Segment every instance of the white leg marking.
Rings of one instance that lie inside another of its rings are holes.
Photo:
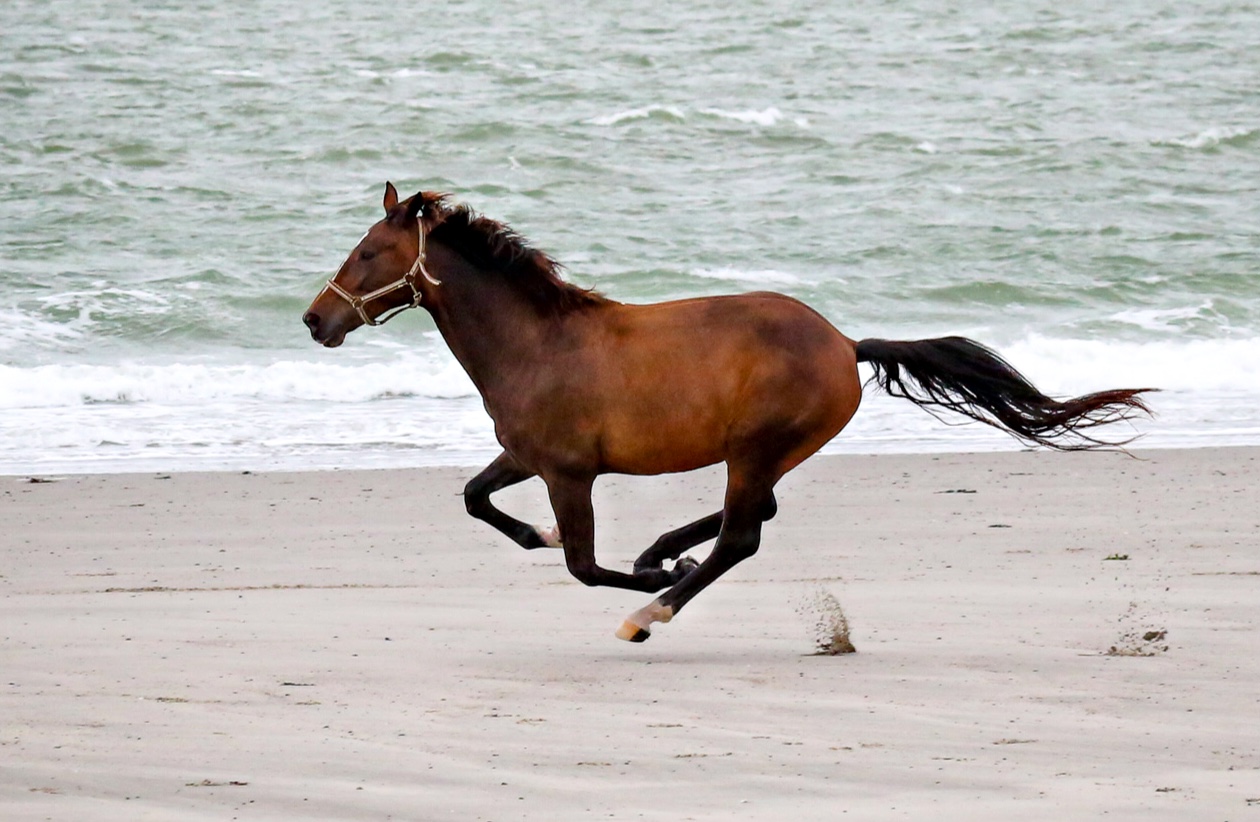
[[[535,530],[546,547],[562,548],[563,544],[558,526],[543,527],[535,525]]]
[[[650,634],[651,624],[655,622],[667,623],[672,620],[674,612],[672,607],[661,605],[657,599],[629,615],[616,632],[618,638],[629,641],[641,641],[647,637],[643,634]]]

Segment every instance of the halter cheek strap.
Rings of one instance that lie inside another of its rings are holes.
[[[416,276],[421,275],[432,285],[437,286],[441,283],[431,275],[425,266],[426,255],[423,219],[417,218],[418,249],[417,256],[410,269],[399,279],[364,295],[356,296],[347,291],[335,282],[335,277],[328,280],[325,289],[331,291],[346,300],[359,315],[364,324],[371,326],[383,325],[387,321],[403,311],[422,305],[423,295],[417,285]],[[410,288],[412,295],[410,303],[399,306],[379,318],[374,319],[367,314],[366,305],[374,300],[392,293],[403,288]]]

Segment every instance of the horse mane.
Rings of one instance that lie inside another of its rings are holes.
[[[522,292],[538,308],[544,311],[563,313],[608,303],[608,299],[593,289],[586,289],[568,282],[561,277],[563,266],[544,252],[530,246],[524,238],[505,224],[483,216],[464,204],[452,204],[446,195],[427,192],[415,195],[424,198],[424,212],[430,238],[447,246],[462,256],[479,269],[497,273]]]

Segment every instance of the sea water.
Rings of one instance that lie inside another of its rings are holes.
[[[419,4],[8,0],[0,6],[0,473],[389,466],[484,463],[498,452],[478,396],[421,310],[352,334],[339,350],[316,347],[300,320],[305,307],[380,211],[383,183],[443,191],[512,227],[565,264],[570,280],[630,303],[771,288],[807,301],[852,338],[969,335],[993,346],[1051,395],[1120,387],[1158,387],[1156,420],[1116,431],[1154,447],[1260,443],[1260,6],[1234,2],[898,2],[500,3],[489,0]],[[857,418],[825,451],[854,452],[1010,449],[1020,444],[982,425],[946,426],[908,403],[869,391]]]

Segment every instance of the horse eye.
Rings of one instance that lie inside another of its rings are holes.
[[[369,261],[376,256],[376,252],[372,250],[365,249],[360,252],[360,259],[364,261]]]

